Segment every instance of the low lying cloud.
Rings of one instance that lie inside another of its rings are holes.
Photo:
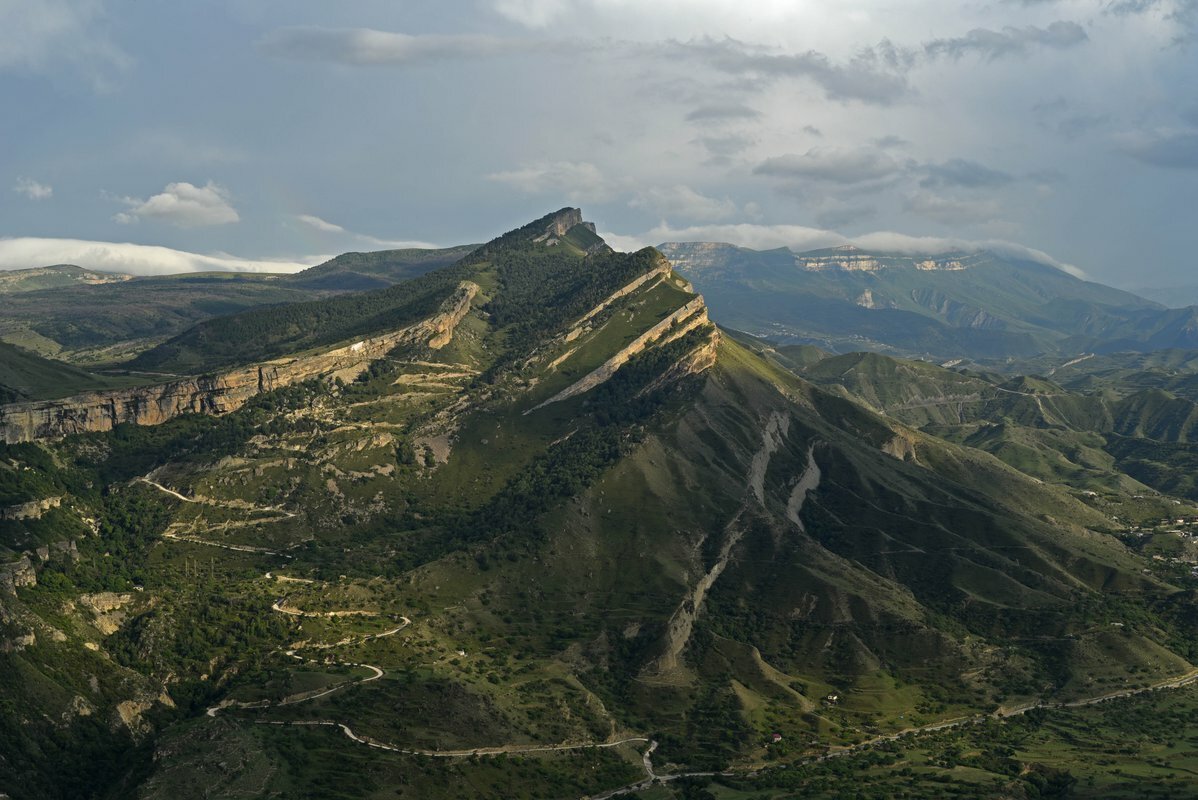
[[[209,271],[277,273],[293,273],[327,260],[330,256],[322,255],[291,259],[245,259],[221,253],[209,255],[193,253],[160,246],[68,239],[22,237],[18,238],[0,238],[0,271],[60,264],[72,264],[94,270],[140,275],[157,275]]]
[[[27,177],[18,177],[13,186],[13,190],[31,200],[40,200],[49,199],[53,194],[53,190],[52,186],[42,183]]]
[[[1066,49],[1087,42],[1089,37],[1079,23],[1068,21],[1055,21],[1043,29],[1035,26],[1019,27],[1008,26],[999,31],[981,28],[973,29],[961,37],[937,39],[925,43],[924,50],[929,57],[947,57],[957,59],[967,55],[977,55],[989,61],[1007,56],[1023,54],[1035,48],[1050,49]]]
[[[114,215],[113,220],[122,224],[132,224],[144,219],[158,220],[180,227],[201,227],[235,223],[240,220],[239,214],[230,203],[230,195],[226,189],[210,181],[205,186],[199,187],[187,182],[169,183],[162,192],[144,200],[133,198],[119,199],[128,206],[128,210]]]
[[[1075,266],[1059,261],[1042,251],[1009,241],[992,239],[977,240],[937,237],[917,237],[889,231],[880,231],[849,237],[834,231],[794,225],[766,225],[744,224],[705,225],[676,228],[664,224],[639,235],[625,235],[601,232],[605,240],[617,249],[630,251],[667,242],[720,242],[757,250],[764,250],[785,247],[797,252],[849,244],[873,251],[932,256],[953,252],[975,252],[986,250],[1007,257],[1027,260],[1053,267],[1084,280],[1087,274]]]

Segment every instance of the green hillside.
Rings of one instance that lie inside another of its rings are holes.
[[[233,273],[195,273],[137,278],[107,275],[103,283],[88,276],[106,276],[66,266],[0,273],[0,294],[7,285],[23,287],[19,294],[6,294],[4,313],[0,315],[0,339],[48,356],[66,358],[82,365],[108,365],[125,360],[204,321],[253,308],[292,303],[389,286],[452,263],[469,253],[473,245],[434,250],[395,250],[370,253],[348,253],[293,275]]]
[[[812,344],[837,352],[866,350],[936,359],[1026,359],[1045,353],[1141,351],[1198,345],[1192,309],[1167,309],[1135,295],[1076,278],[1052,266],[987,251],[920,256],[865,251],[850,247],[795,253],[787,249],[756,251],[723,243],[666,243],[659,247],[673,265],[701,291],[722,323],[778,342]]]
[[[0,271],[0,294],[12,294],[36,290],[84,285],[94,285],[122,282],[131,279],[130,275],[89,270],[73,265],[55,265],[17,270]]]
[[[54,399],[77,393],[134,384],[137,380],[127,377],[113,377],[94,374],[69,364],[42,357],[18,347],[0,342],[0,402],[15,402],[25,400]]]
[[[286,283],[311,289],[342,291],[361,291],[389,286],[453,263],[468,255],[478,245],[464,245],[442,249],[408,249],[345,253],[321,264],[283,278]]]

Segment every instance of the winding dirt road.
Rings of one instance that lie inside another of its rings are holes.
[[[366,663],[320,660],[299,655],[298,651],[304,649],[318,649],[322,650],[352,645],[395,635],[410,625],[411,621],[407,616],[400,616],[401,624],[391,629],[382,632],[355,637],[349,637],[333,643],[314,643],[304,642],[281,652],[288,657],[308,663],[327,664],[367,669],[372,672],[370,676],[337,684],[327,688],[290,695],[278,701],[235,701],[227,699],[206,710],[206,716],[213,717],[226,708],[255,709],[292,705],[323,697],[352,685],[364,684],[381,678],[386,674],[381,667]],[[335,617],[355,615],[377,616],[379,612],[357,611],[307,612],[299,609],[287,608],[282,605],[286,598],[281,598],[272,605],[272,610],[291,616],[306,617]],[[314,581],[273,575],[268,571],[264,577],[269,580],[315,583]]]

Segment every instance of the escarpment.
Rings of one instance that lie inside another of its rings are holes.
[[[0,406],[0,439],[9,444],[83,433],[107,431],[122,423],[154,426],[186,413],[221,414],[238,409],[257,394],[318,377],[334,375],[351,380],[398,345],[423,345],[435,350],[447,345],[480,289],[475,283],[463,281],[433,316],[412,325],[321,353],[283,358],[208,375],[191,377],[155,385],[85,393],[57,400],[17,403]]]
[[[697,296],[639,336],[586,376],[559,392],[530,410],[530,412],[583,393],[605,382],[632,358],[651,346],[667,344],[702,326],[710,326],[707,309],[702,297]],[[718,340],[718,334],[712,326],[712,338],[685,359],[687,372],[701,371],[714,363],[710,357],[714,352],[714,342]]]

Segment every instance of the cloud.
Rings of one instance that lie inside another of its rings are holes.
[[[68,239],[21,237],[17,238],[0,238],[0,271],[66,263],[90,269],[139,275],[156,275],[208,271],[261,272],[291,273],[325,261],[330,257],[323,255],[292,259],[246,259],[224,254],[206,255],[149,245]]]
[[[909,141],[897,135],[889,134],[873,139],[872,142],[875,146],[881,149],[886,149],[902,147],[911,143]]]
[[[320,217],[308,214],[295,215],[296,220],[308,227],[322,233],[346,236],[377,246],[389,249],[438,249],[440,246],[428,242],[408,240],[390,240],[351,231],[338,224],[330,222]]]
[[[726,160],[747,150],[756,141],[752,137],[741,134],[728,134],[717,136],[702,136],[692,141],[705,148],[711,157],[715,159]]]
[[[763,225],[738,223],[703,225],[674,228],[665,223],[638,235],[624,235],[607,232],[600,233],[608,243],[620,250],[630,251],[667,242],[721,242],[752,249],[763,250],[785,247],[797,252],[849,244],[868,250],[913,255],[940,255],[951,252],[967,252],[990,251],[1002,256],[1023,259],[1051,266],[1080,278],[1086,278],[1086,274],[1076,266],[1059,261],[1043,251],[1010,241],[995,239],[974,240],[943,237],[919,237],[888,231],[877,231],[850,237],[834,231],[795,225]]]
[[[529,164],[514,170],[497,172],[486,175],[488,180],[506,185],[527,194],[550,194],[564,196],[572,202],[603,202],[612,198],[617,192],[617,186],[605,177],[601,170],[592,163],[559,161]]]
[[[1124,136],[1120,149],[1126,154],[1146,164],[1167,169],[1198,169],[1198,130],[1167,131]]]
[[[876,216],[877,210],[875,206],[867,204],[857,204],[845,203],[829,197],[816,209],[815,220],[821,227],[832,229],[843,228],[859,223]]]
[[[297,220],[311,228],[318,231],[330,233],[349,233],[344,227],[327,221],[314,215],[302,214],[295,216]]]
[[[701,106],[692,110],[686,115],[685,120],[692,122],[716,122],[745,121],[756,120],[762,117],[762,113],[744,104],[734,103],[726,104],[713,104]]]
[[[618,249],[633,250],[665,242],[678,241],[684,242],[691,241],[725,242],[744,247],[761,250],[788,247],[801,250],[832,246],[846,243],[847,239],[841,234],[831,231],[796,225],[764,225],[748,223],[699,225],[676,228],[665,222],[641,235],[624,235],[602,232],[603,238]]]
[[[265,35],[259,42],[259,48],[268,55],[298,60],[323,61],[360,66],[398,66],[446,60],[479,59],[533,52],[551,52],[572,53],[588,47],[585,43],[554,39],[508,38],[477,34],[435,34],[415,35],[364,28],[293,27],[275,30]]]
[[[201,188],[186,182],[169,183],[162,192],[144,200],[133,198],[120,198],[130,208],[117,214],[112,219],[123,224],[132,224],[144,219],[158,220],[180,227],[201,227],[234,223],[239,221],[239,214],[231,205],[228,190],[210,181]]]
[[[677,185],[666,188],[652,188],[639,192],[629,203],[629,207],[652,211],[659,215],[701,221],[711,221],[723,219],[736,215],[738,210],[736,204],[731,200],[726,198],[721,200],[704,195],[685,185]]]
[[[1001,209],[997,202],[992,200],[967,200],[947,197],[930,192],[921,191],[909,196],[904,203],[904,210],[946,225],[962,225],[993,221],[1001,215]]]
[[[999,31],[981,28],[975,28],[962,37],[932,40],[924,44],[924,52],[931,58],[944,56],[956,59],[969,54],[976,54],[988,60],[994,60],[1005,56],[1022,54],[1033,48],[1064,49],[1076,46],[1088,41],[1087,33],[1079,24],[1068,21],[1056,21],[1043,28],[1032,26],[1020,28],[1009,26]]]
[[[52,186],[44,184],[27,177],[18,177],[13,186],[13,191],[23,195],[30,200],[42,200],[50,198],[53,194],[53,190]]]
[[[1013,179],[1010,174],[987,167],[977,162],[959,158],[953,158],[939,164],[930,163],[921,167],[926,176],[920,180],[920,186],[926,188],[939,187],[990,188],[1009,184]]]
[[[1155,15],[1175,25],[1178,31],[1173,40],[1173,44],[1184,44],[1192,39],[1198,24],[1198,0],[1115,0],[1108,4],[1104,10],[1108,13],[1119,16],[1145,15],[1150,14]]]
[[[495,10],[502,15],[527,27],[534,28],[543,28],[560,16],[567,8],[569,4],[563,0],[495,0],[494,5]]]
[[[1032,108],[1032,112],[1043,129],[1055,132],[1069,140],[1074,140],[1110,121],[1110,114],[1092,114],[1074,111],[1072,104],[1063,97],[1059,96],[1053,100],[1037,103]]]
[[[18,0],[0,0],[0,70],[18,70],[36,72],[50,72],[59,64],[69,65],[88,79],[99,89],[108,88],[113,74],[125,70],[131,63],[130,58],[109,39],[103,28],[104,12],[103,3],[98,0],[37,0],[33,2]]]
[[[845,185],[877,182],[891,177],[901,172],[901,166],[886,153],[866,148],[815,147],[802,154],[787,154],[766,159],[754,169],[754,173],[780,179],[805,179]]]
[[[905,73],[913,65],[911,54],[885,41],[876,46],[864,49],[847,61],[839,63],[833,61],[825,54],[812,50],[801,53],[788,53],[727,38],[721,39],[705,38],[686,42],[672,42],[670,48],[677,56],[694,58],[716,70],[740,77],[765,81],[794,77],[809,79],[821,88],[828,99],[843,101],[854,100],[869,104],[889,105],[910,94],[911,90]]]

